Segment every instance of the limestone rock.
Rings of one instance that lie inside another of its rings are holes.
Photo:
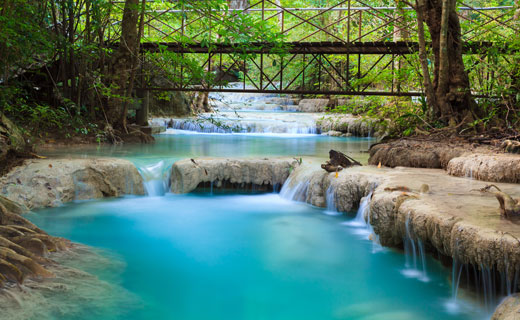
[[[378,119],[365,118],[357,116],[340,114],[336,115],[329,115],[324,117],[316,123],[322,132],[326,132],[330,135],[338,136],[336,132],[340,132],[343,136],[348,136],[352,135],[365,137],[370,136],[379,137],[385,135],[384,129],[381,125],[381,121]]]
[[[266,159],[257,160],[251,159],[238,160],[224,159],[187,159],[176,162],[171,168],[171,191],[175,193],[186,193],[195,190],[200,183],[210,182],[214,183],[215,188],[221,187],[222,183],[227,182],[233,184],[251,184],[257,186],[269,186],[282,185],[288,177],[290,172],[298,163],[294,160]]]
[[[448,164],[447,170],[449,174],[454,176],[471,177],[478,180],[497,182],[501,182],[520,183],[520,155],[506,154],[485,155],[479,154],[472,155],[459,157],[450,160]]]
[[[520,294],[515,294],[506,298],[497,308],[492,316],[491,320],[516,320],[520,319]]]
[[[329,104],[329,99],[304,99],[300,100],[298,105],[299,107],[299,111],[304,112],[324,112],[326,111]]]
[[[352,212],[358,208],[360,200],[371,193],[369,220],[382,245],[401,247],[407,226],[416,239],[420,239],[428,250],[436,252],[443,256],[456,257],[459,262],[492,268],[508,275],[509,279],[513,279],[516,270],[520,269],[520,231],[514,222],[502,219],[494,195],[484,196],[470,191],[479,185],[468,185],[467,180],[449,176],[443,170],[406,168],[386,169],[377,169],[373,167],[355,167],[344,170],[337,174],[324,172],[317,167],[304,165],[294,171],[282,189],[282,195],[295,200],[304,201],[316,206],[325,207],[331,199],[339,212]],[[500,184],[500,188],[518,198],[519,192],[513,185]],[[427,193],[422,192],[426,183],[429,187]]]
[[[59,206],[63,203],[78,199],[80,200],[116,196],[127,194],[144,194],[142,179],[134,165],[127,160],[105,158],[101,159],[47,159],[27,160],[23,166],[16,167],[0,179],[0,192],[5,198],[21,204],[30,209]]]
[[[353,135],[353,134],[349,132],[345,133],[344,133],[340,131],[331,130],[321,134],[326,136],[341,137],[349,137]]]

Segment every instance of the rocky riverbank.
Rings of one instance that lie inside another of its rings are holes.
[[[512,287],[520,271],[520,229],[515,221],[507,220],[501,217],[497,200],[491,195],[477,191],[487,184],[467,178],[454,177],[439,169],[391,168],[378,168],[373,166],[349,168],[338,173],[327,173],[315,164],[307,164],[304,158],[303,165],[293,162],[287,162],[282,166],[287,169],[279,171],[270,171],[261,181],[279,181],[284,183],[282,195],[291,199],[307,202],[313,205],[323,207],[334,207],[341,212],[351,212],[357,209],[361,200],[366,197],[370,197],[369,209],[365,218],[372,226],[379,242],[385,246],[402,248],[405,237],[412,237],[414,241],[420,240],[425,246],[426,250],[446,259],[455,260],[460,264],[472,265],[483,272],[492,270],[503,277],[503,285],[507,285],[511,293],[519,289]],[[218,179],[232,177],[235,182],[252,182],[250,169],[242,170],[238,169],[259,167],[246,160],[194,159],[198,166],[189,160],[181,161],[179,166],[172,168],[172,191],[177,192],[188,192],[194,189],[204,181],[213,181],[215,188],[219,188]],[[496,183],[502,190],[515,197],[520,197],[520,190],[516,184]],[[273,160],[262,160],[266,163],[272,164]],[[190,186],[181,189],[181,184]]]
[[[22,166],[16,167],[0,179],[0,287],[12,288],[16,284],[20,285],[27,280],[40,280],[56,277],[55,270],[61,270],[54,259],[57,252],[72,252],[75,246],[67,240],[51,236],[24,218],[22,214],[30,210],[44,207],[57,206],[69,201],[118,196],[125,194],[144,194],[142,178],[133,164],[126,160],[105,158],[103,159],[46,159],[26,160]],[[2,291],[0,297],[12,302],[13,296]]]

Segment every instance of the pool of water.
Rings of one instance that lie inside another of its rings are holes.
[[[121,309],[113,308],[118,296],[111,297],[106,306],[97,302],[97,310],[89,310],[87,302],[81,312],[75,314],[75,319],[280,319],[468,319],[483,318],[479,306],[474,306],[452,313],[443,306],[452,296],[448,271],[432,259],[428,259],[428,282],[402,276],[405,260],[402,254],[389,250],[373,250],[373,245],[357,227],[351,227],[347,222],[352,218],[325,214],[324,210],[286,200],[275,194],[239,195],[233,194],[213,195],[200,193],[184,195],[167,194],[163,197],[136,197],[69,204],[59,208],[42,210],[31,216],[32,221],[50,233],[104,250],[120,261],[123,268],[116,284],[135,296],[131,304],[125,303],[126,293],[121,298]],[[113,279],[110,274],[115,271],[102,269],[93,270],[102,279]],[[76,267],[83,268],[80,262]]]
[[[93,247],[104,260],[86,258],[67,261],[67,265],[92,273],[108,287],[98,295],[95,286],[85,288],[81,295],[48,295],[48,301],[39,314],[40,319],[278,319],[482,319],[490,316],[480,305],[468,298],[453,302],[451,296],[450,271],[431,258],[426,259],[427,277],[411,277],[405,265],[406,257],[401,252],[375,247],[358,223],[350,223],[353,218],[285,199],[276,194],[221,194],[197,193],[181,195],[167,193],[163,196],[127,197],[115,199],[71,203],[58,208],[40,210],[28,216],[31,220],[51,234]],[[189,134],[184,132],[156,135],[156,143],[151,145],[95,146],[61,149],[47,149],[42,152],[49,156],[109,156],[125,158],[134,162],[147,179],[164,180],[170,166],[175,160],[202,156],[225,157],[307,156],[326,158],[330,149],[339,150],[366,161],[368,148],[375,140],[364,138],[341,138],[307,135]],[[146,174],[158,170],[159,174]]]
[[[180,159],[199,157],[258,157],[283,156],[298,157],[307,156],[323,158],[328,158],[329,149],[339,150],[366,162],[368,155],[367,151],[371,144],[375,143],[376,139],[372,138],[360,138],[354,137],[344,138],[324,136],[312,134],[215,134],[196,133],[188,131],[176,130],[169,133],[155,136],[156,142],[152,144],[131,144],[115,146],[109,145],[93,145],[75,146],[63,148],[47,148],[40,151],[41,154],[48,156],[70,156],[74,157],[109,156],[125,158],[134,162],[137,166],[153,164],[162,160],[170,164]]]

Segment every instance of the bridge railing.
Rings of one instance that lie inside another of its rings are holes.
[[[293,8],[281,6],[279,0],[252,0],[246,8],[233,9],[226,5],[215,7],[211,1],[184,1],[162,0],[160,1],[146,1],[144,42],[184,42],[201,43],[218,42],[223,40],[240,42],[244,40],[260,42],[268,33],[270,39],[278,35],[288,42],[338,42],[342,43],[411,40],[416,40],[416,20],[415,11],[409,7],[386,7],[373,5],[371,0],[338,0],[326,7],[303,7]],[[515,10],[514,6],[479,7],[459,0],[458,12],[460,17],[463,37],[463,41],[481,41],[496,38],[506,39],[519,30],[512,22]],[[119,22],[122,16],[124,1],[113,0],[113,22],[112,38],[116,38],[119,33]],[[247,34],[256,28],[263,29],[264,33]]]
[[[170,70],[173,76],[169,85],[160,87],[148,84],[158,90],[192,90],[223,91],[238,90],[224,87],[224,80],[230,73],[243,82],[242,91],[290,93],[356,94],[365,95],[420,95],[421,72],[418,67],[417,56],[416,15],[412,8],[375,6],[371,0],[338,0],[326,7],[312,7],[290,8],[281,6],[277,0],[251,0],[247,7],[235,9],[225,5],[213,6],[211,1],[147,1],[144,23],[143,48],[149,52],[170,50]],[[463,41],[470,42],[488,41],[507,42],[511,37],[519,34],[517,24],[513,23],[514,10],[513,6],[478,8],[466,0],[458,2],[458,13],[460,17]],[[493,94],[493,78],[503,78],[502,73],[507,71],[507,57],[499,56],[491,59],[487,50],[475,51],[465,57],[476,94]],[[114,7],[111,40],[117,39],[124,1],[114,1]],[[284,52],[276,51],[265,43],[284,44]],[[503,70],[499,71],[494,64],[500,64]]]

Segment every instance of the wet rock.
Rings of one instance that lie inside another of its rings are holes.
[[[267,159],[256,160],[252,159],[236,160],[226,159],[187,159],[176,162],[172,167],[171,176],[171,191],[175,193],[186,193],[195,190],[199,184],[207,182],[213,183],[216,188],[221,187],[223,182],[227,182],[233,184],[251,184],[257,186],[268,186],[282,185],[288,177],[290,172],[297,164],[297,160]]]
[[[501,182],[520,183],[520,155],[504,154],[487,155],[477,154],[454,158],[450,160],[447,167],[447,170],[450,175],[462,177],[471,177],[478,180],[497,182]]]
[[[514,294],[504,299],[500,305],[497,308],[492,316],[491,320],[516,320],[520,319],[520,294]]]
[[[385,135],[384,128],[381,124],[381,120],[360,117],[356,116],[339,114],[337,115],[328,115],[316,122],[322,132],[340,132],[346,136],[352,135],[356,136],[369,137],[367,136],[379,137]]]
[[[144,194],[142,179],[134,165],[126,160],[105,158],[103,159],[49,159],[27,160],[23,166],[17,167],[4,176],[0,178],[0,193],[6,198],[30,209],[45,207],[53,207],[69,201],[118,196],[126,194]]]

